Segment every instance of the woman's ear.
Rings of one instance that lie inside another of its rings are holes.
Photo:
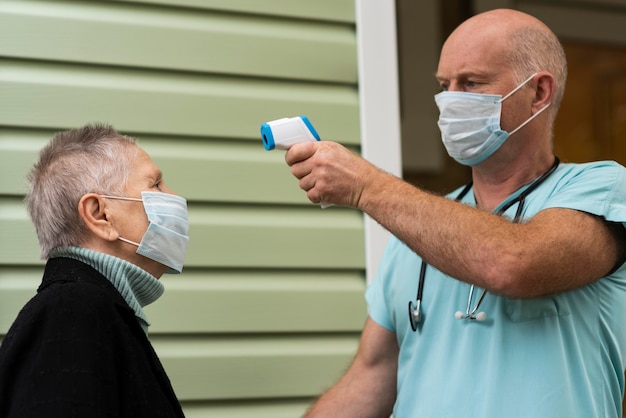
[[[538,73],[535,77],[536,80],[535,97],[533,104],[536,112],[542,109],[546,106],[550,104],[553,100],[555,89],[555,80],[552,74],[548,72],[544,71]]]
[[[94,193],[87,193],[80,200],[78,206],[79,215],[89,230],[96,236],[101,239],[108,241],[114,241],[118,239],[119,235],[107,217],[107,205],[106,200],[99,195]]]

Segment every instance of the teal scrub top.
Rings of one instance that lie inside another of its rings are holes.
[[[431,266],[427,267],[422,304],[423,320],[416,333],[411,330],[408,314],[408,303],[415,300],[421,263],[420,257],[394,237],[387,246],[376,277],[366,293],[371,318],[381,326],[395,333],[400,348],[394,417],[447,418],[530,418],[621,418],[621,402],[624,391],[624,373],[626,358],[626,266],[597,281],[572,291],[534,299],[513,299],[488,293],[479,309],[488,315],[485,321],[457,320],[454,312],[465,312],[470,285],[447,276]],[[526,198],[521,219],[528,219],[545,208],[569,208],[601,216],[610,221],[626,223],[626,169],[613,161],[583,164],[563,164]],[[512,219],[519,204],[514,204],[503,215]],[[469,192],[461,202],[475,205],[473,194]],[[522,193],[523,187],[502,203],[501,207]],[[483,290],[476,289],[472,307]]]

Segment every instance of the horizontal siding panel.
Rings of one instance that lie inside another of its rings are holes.
[[[283,332],[329,332],[360,331],[367,315],[364,298],[365,280],[361,273],[343,273],[331,271],[309,272],[295,271],[291,272],[261,271],[200,272],[190,271],[178,276],[168,276],[161,279],[166,287],[166,293],[155,303],[145,308],[151,324],[150,333],[184,333]]]
[[[156,335],[149,337],[171,381],[178,398],[182,401],[205,400],[280,398],[299,398],[316,396],[333,383],[350,364],[358,347],[359,335],[341,337],[304,337],[290,336],[265,338],[257,337],[225,338],[221,337],[209,338],[195,337],[175,338]]]
[[[182,405],[186,418],[211,418],[215,417],[222,418],[291,418],[303,416],[306,410],[313,402],[313,398],[305,400],[284,400],[280,399],[268,400],[255,400],[251,401],[245,400],[240,400],[216,402],[201,402],[183,401]]]
[[[338,211],[332,213],[333,208],[324,210],[317,208],[294,210],[287,208],[258,207],[253,209],[241,207],[195,209],[191,207],[190,212],[191,228],[189,249],[186,264],[190,267],[198,266],[227,267],[308,268],[312,269],[333,268],[364,268],[365,263],[363,241],[363,216],[357,211]]]
[[[33,264],[41,264],[39,257],[40,251],[34,227],[27,214],[21,199],[0,197],[0,265],[7,266],[13,266]]]
[[[359,335],[341,337],[329,336],[300,337],[294,336],[274,337],[208,338],[198,337],[176,338],[154,335],[150,338],[180,401],[209,400],[314,397],[333,384],[351,363],[358,347]]]
[[[253,140],[258,142],[260,125],[264,122],[288,116],[307,115],[324,139],[340,139],[343,143],[359,145],[358,94],[354,86],[323,85],[304,83],[272,81],[256,81],[234,78],[93,67],[77,65],[35,64],[31,62],[0,59],[0,126],[64,129],[80,126],[89,121],[102,121],[111,123],[121,132],[151,133],[163,135],[195,136]]]
[[[10,326],[26,302],[35,295],[37,289],[41,282],[42,274],[42,269],[20,269],[3,266],[0,270],[0,336],[6,334]]]
[[[286,207],[202,206],[192,204],[189,209],[190,225],[190,242],[185,267],[280,268],[337,269],[359,269],[364,267],[363,218],[358,211],[311,208],[295,210]],[[20,199],[0,198],[0,228],[3,232],[0,241],[0,264],[25,265],[38,264],[39,250],[34,230]]]
[[[280,151],[269,152],[265,150],[259,137],[257,141],[233,141],[203,140],[181,137],[159,137],[137,134],[140,146],[146,150],[163,171],[166,184],[177,193],[192,201],[232,203],[295,204],[311,205],[305,194],[298,186],[298,181],[291,174],[284,160],[284,153]],[[51,131],[43,131],[0,128],[0,194],[19,196],[24,195],[27,189],[26,176],[36,160],[40,150],[55,133]]]
[[[257,0],[116,0],[132,3],[156,4],[181,7],[185,6],[196,8],[209,9],[277,16],[294,17],[305,19],[323,20],[355,23],[355,9],[354,0],[265,0],[261,1]]]
[[[203,338],[199,337],[177,338],[154,335],[151,340],[171,380],[178,397],[182,400],[242,399],[275,397],[282,398],[315,396],[333,383],[350,364],[358,347],[359,335],[349,336],[297,336],[263,337]]]
[[[191,201],[254,204],[293,204],[312,206],[304,191],[299,188],[297,179],[293,177],[284,159],[284,152],[278,151],[269,152],[265,150],[260,140],[256,143],[245,143],[207,142],[200,144],[190,143],[180,140],[155,142],[148,139],[140,139],[139,145],[147,151],[163,172],[165,181],[175,192],[184,196]]]
[[[36,160],[40,150],[47,142],[53,133],[26,132],[11,130],[7,130],[0,127],[0,194],[5,196],[10,195],[23,197],[28,189],[28,185],[26,177]]]
[[[180,275],[165,275],[161,279],[166,289],[165,294],[156,302],[144,308],[151,323],[150,334],[165,334],[214,333],[229,334],[241,332],[266,333],[303,332],[358,332],[365,321],[366,309],[363,295],[365,288],[365,280],[361,272],[347,272],[326,271],[314,272],[292,271],[201,271],[187,269]],[[41,281],[43,266],[39,268],[5,268],[0,270],[0,335],[5,333],[21,308],[35,293]]]
[[[40,60],[62,61],[238,75],[348,83],[355,84],[357,80],[356,40],[353,26],[306,21],[291,22],[274,18],[194,10],[190,11],[167,8],[152,8],[108,2],[65,2],[3,1],[0,5],[0,56]]]

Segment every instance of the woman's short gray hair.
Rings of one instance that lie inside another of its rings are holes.
[[[41,259],[47,259],[52,249],[59,247],[78,246],[83,242],[86,236],[86,227],[78,214],[78,203],[84,194],[91,193],[114,195],[122,195],[130,173],[132,152],[128,149],[136,146],[136,139],[119,134],[111,125],[95,123],[86,125],[80,128],[57,133],[41,151],[38,160],[28,175],[29,189],[25,200],[28,212],[35,226],[41,250]]]

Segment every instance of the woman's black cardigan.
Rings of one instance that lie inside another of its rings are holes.
[[[108,279],[91,267],[79,261],[67,258],[53,258],[47,262],[42,282],[35,296],[24,306],[0,346],[0,418],[133,418],[184,417],[183,412],[161,363],[133,311]]]

